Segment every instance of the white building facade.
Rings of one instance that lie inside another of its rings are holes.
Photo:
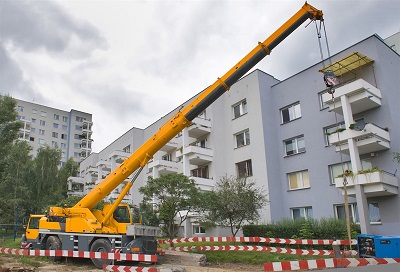
[[[87,113],[75,110],[65,111],[26,101],[16,99],[17,105],[18,119],[23,122],[23,127],[19,133],[19,139],[28,142],[32,148],[31,155],[36,156],[38,149],[42,146],[47,145],[54,148],[59,148],[62,152],[62,157],[60,162],[60,166],[64,165],[67,160],[72,156],[75,162],[80,162],[91,154],[92,148],[92,114]]]
[[[398,106],[400,99],[400,56],[376,34],[332,56],[332,67],[340,82],[332,97],[327,91],[319,70],[323,68],[320,62],[281,82],[260,70],[253,71],[234,84],[231,89],[196,118],[191,126],[185,129],[158,152],[143,171],[124,200],[136,204],[142,200],[137,188],[144,185],[149,176],[156,177],[168,173],[182,173],[194,179],[200,189],[212,190],[216,181],[225,176],[245,176],[255,181],[268,197],[268,203],[262,209],[259,225],[286,218],[316,218],[329,217],[344,218],[344,201],[343,170],[351,170],[352,175],[347,176],[347,190],[351,219],[360,224],[364,233],[392,235],[399,234],[400,224],[400,213],[399,180],[397,170],[400,166],[393,158],[393,152],[400,152],[400,113]],[[175,109],[155,123],[144,129],[132,128],[99,153],[93,153],[81,163],[80,178],[70,178],[70,189],[79,184],[80,191],[71,194],[84,194],[99,182],[159,129],[178,109]],[[203,230],[189,219],[182,233],[187,237],[199,235],[224,235],[216,230]],[[108,199],[115,199],[126,181],[109,195]]]

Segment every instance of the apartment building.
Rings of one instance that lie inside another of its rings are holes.
[[[142,200],[137,188],[144,185],[148,176],[156,177],[169,173],[182,173],[194,179],[202,190],[212,190],[216,181],[225,175],[242,176],[254,180],[267,196],[269,201],[261,211],[259,225],[284,218],[317,218],[328,217],[345,218],[344,192],[347,192],[351,220],[360,224],[364,233],[395,235],[400,228],[400,214],[399,179],[397,171],[400,166],[393,158],[393,152],[400,152],[400,112],[398,108],[400,100],[400,56],[377,35],[373,35],[332,56],[330,67],[324,67],[318,63],[282,81],[260,70],[253,71],[234,84],[231,89],[193,120],[193,124],[184,130],[161,149],[147,165],[124,200],[136,204]],[[84,194],[99,182],[159,129],[178,109],[174,110],[145,129],[132,128],[99,153],[93,153],[81,163],[80,176],[69,180],[71,194]],[[205,230],[188,219],[181,234],[187,237],[198,235],[223,235],[217,230]],[[323,80],[324,68],[334,71],[340,82],[333,95],[329,94]],[[108,198],[115,199],[120,191],[120,186]]]
[[[23,122],[23,127],[19,133],[19,139],[28,142],[32,149],[31,153],[34,157],[40,147],[46,145],[52,147],[61,149],[62,153],[62,157],[60,162],[60,166],[64,165],[69,158],[73,157],[75,162],[80,162],[84,159],[89,156],[92,150],[91,146],[92,142],[92,115],[88,113],[83,112],[72,109],[69,112],[22,100],[17,99],[17,105],[18,119]]]

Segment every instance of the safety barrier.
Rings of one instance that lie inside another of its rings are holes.
[[[257,246],[241,246],[227,245],[225,246],[199,246],[177,247],[170,247],[169,250],[178,251],[188,252],[193,251],[248,251],[262,251],[274,253],[301,255],[325,256],[334,256],[334,250],[313,250],[299,249],[281,248],[277,247]],[[351,251],[351,255],[357,255],[356,251]]]
[[[291,239],[275,238],[253,237],[192,237],[190,238],[181,238],[166,240],[158,240],[159,243],[163,244],[197,242],[247,242],[262,243],[279,244],[302,245],[331,245],[335,240],[325,239]],[[336,242],[340,245],[349,245],[349,240],[336,240]],[[351,240],[352,245],[356,245],[357,241],[355,239]]]
[[[380,265],[394,263],[400,263],[400,258],[333,258],[329,259],[307,260],[294,261],[274,262],[264,263],[264,271],[268,272],[277,271],[288,271],[305,270],[318,269],[350,267],[354,267],[374,265]]]
[[[134,254],[119,253],[97,252],[82,251],[60,250],[38,250],[20,249],[4,248],[0,248],[0,253],[5,254],[19,255],[28,256],[35,256],[58,257],[67,257],[104,259],[115,260],[127,261],[131,261],[150,262],[154,263],[158,261],[158,255]]]
[[[159,272],[159,269],[154,267],[143,267],[127,266],[109,265],[103,265],[103,271],[123,272]]]

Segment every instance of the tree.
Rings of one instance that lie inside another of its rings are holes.
[[[171,239],[176,236],[182,224],[188,217],[189,213],[193,211],[199,205],[200,195],[199,191],[195,185],[195,182],[182,174],[174,174],[176,173],[163,175],[158,178],[149,177],[146,185],[139,188],[139,192],[143,194],[143,200],[141,205],[153,205],[160,221],[163,224],[162,229],[167,236]],[[174,221],[177,217],[179,222]]]
[[[204,193],[203,198],[205,200],[203,210],[201,214],[200,221],[207,222],[214,222],[220,225],[229,226],[233,236],[237,236],[236,235],[243,223],[255,221],[260,217],[259,210],[266,204],[267,200],[261,189],[255,187],[256,183],[246,178],[232,177],[225,176],[216,183],[215,190],[210,192]]]
[[[393,159],[396,160],[399,164],[400,162],[400,152],[393,152]]]
[[[18,137],[18,131],[22,126],[22,122],[16,120],[18,115],[15,109],[17,102],[16,100],[9,96],[4,96],[0,95],[0,181],[2,178],[2,174],[4,170],[7,155],[11,148],[14,142]]]

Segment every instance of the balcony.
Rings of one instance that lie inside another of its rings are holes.
[[[89,130],[91,131],[93,123],[94,122],[86,121],[88,120],[83,120],[82,125],[82,129],[85,130]]]
[[[349,154],[348,139],[356,139],[357,143],[358,150],[360,155],[376,152],[388,149],[390,148],[390,139],[389,132],[373,124],[370,123],[365,125],[364,129],[360,131],[349,129],[347,129],[341,132],[334,133],[328,136],[329,143],[336,146],[336,152],[341,152],[344,154]]]
[[[109,155],[109,157],[113,157],[115,160],[115,162],[120,164],[131,155],[129,154],[131,153],[127,153],[119,150],[117,150],[113,152]]]
[[[360,184],[364,185],[364,192],[367,197],[374,197],[383,196],[398,195],[398,179],[394,175],[383,172],[378,171],[376,172],[367,173],[363,174],[359,174],[352,176],[347,177],[347,192],[349,196],[355,196],[355,185]],[[343,178],[342,177],[338,178],[335,178],[335,184],[336,188],[343,189]]]
[[[382,98],[380,90],[370,84],[362,79],[358,79],[358,80],[351,82],[340,87],[335,90],[334,97],[333,101],[330,94],[323,94],[323,101],[328,105],[330,110],[339,114],[343,115],[343,110],[340,97],[345,95],[349,97],[349,100],[353,114],[355,114],[372,109],[381,105],[381,98]]]
[[[203,165],[212,162],[213,157],[213,153],[212,149],[198,146],[189,146],[184,148],[183,149],[183,155],[187,155],[189,160],[190,164],[197,165]],[[177,150],[177,154],[178,156],[178,152]]]
[[[192,121],[192,125],[188,127],[188,133],[190,137],[195,138],[199,138],[208,134],[211,132],[211,120],[198,117],[197,117]]]
[[[160,150],[161,151],[167,152],[168,153],[176,149],[177,149],[178,144],[177,142],[169,141],[168,143],[163,146]]]
[[[209,191],[213,190],[214,188],[214,181],[213,179],[205,178],[190,176],[189,178],[194,180],[196,184],[196,185],[200,190]]]
[[[85,194],[84,191],[84,179],[80,177],[69,177],[67,183],[67,195],[70,196],[82,196]]]
[[[148,165],[149,170],[155,168],[161,176],[162,175],[163,175],[171,173],[182,173],[182,164],[178,162],[163,160],[155,160],[151,162]]]

